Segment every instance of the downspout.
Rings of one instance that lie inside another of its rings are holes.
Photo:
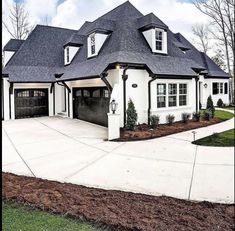
[[[151,83],[157,79],[157,77],[158,76],[154,75],[151,80],[148,81],[148,125],[150,125],[150,119],[151,105]]]
[[[111,95],[113,89],[109,82],[108,81],[106,77],[108,76],[108,73],[107,72],[103,72],[100,77],[101,77],[101,79],[105,84],[108,90],[110,95]]]
[[[199,76],[199,72],[198,74],[195,78],[196,88],[196,114],[198,111],[198,86]]]
[[[10,82],[9,93],[9,119],[11,119],[11,113],[12,115],[11,110],[11,96],[13,93],[13,84],[14,83]]]
[[[53,115],[55,115],[55,83],[51,83],[50,92],[50,94],[53,93]]]
[[[1,80],[2,86],[2,120],[4,120],[4,80],[2,76],[2,82]]]
[[[129,66],[126,66],[123,71],[122,77],[123,81],[123,111],[124,115],[123,113],[124,119],[124,128],[126,124],[126,82],[128,78],[128,75],[126,73],[127,69],[129,69]]]
[[[71,90],[68,86],[63,80],[62,83],[66,88],[68,91],[68,95],[67,93],[68,99],[68,117],[70,117],[70,100],[69,95],[71,92]]]

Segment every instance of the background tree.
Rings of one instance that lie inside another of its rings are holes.
[[[210,58],[223,70],[226,70],[226,65],[224,61],[225,59],[223,52],[222,53],[221,49],[217,49],[215,52],[215,55]]]
[[[209,45],[209,31],[207,26],[203,24],[195,24],[192,28],[193,33],[197,38],[200,42],[199,41],[199,45],[202,51],[207,54],[210,48]]]
[[[211,22],[211,29],[210,31],[214,38],[215,39],[222,44],[224,53],[225,53],[227,71],[233,78],[230,82],[230,100],[234,99],[234,92],[233,85],[235,69],[235,65],[234,58],[235,54],[234,39],[234,0],[194,0],[194,4],[199,10],[210,18]]]
[[[9,19],[9,23],[3,20],[3,25],[11,36],[16,39],[25,39],[32,30],[33,29],[31,25],[30,27],[29,21],[29,17],[28,13],[25,9],[25,7],[23,3],[21,2],[16,2],[14,1],[11,7],[10,12]]]

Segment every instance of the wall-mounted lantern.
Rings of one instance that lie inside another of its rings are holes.
[[[208,88],[206,87],[208,86],[206,82],[204,85],[205,88]]]
[[[112,111],[114,115],[115,113],[115,112],[117,109],[118,102],[117,104],[116,101],[113,99],[110,104],[111,111]]]

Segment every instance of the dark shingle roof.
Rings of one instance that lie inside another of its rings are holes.
[[[201,55],[190,43],[184,43],[180,36],[173,34],[168,28],[167,32],[168,54],[167,56],[152,54],[151,50],[143,35],[139,30],[141,20],[145,25],[148,20],[162,23],[158,18],[150,14],[145,17],[129,2],[126,2],[92,22],[85,22],[78,31],[45,26],[37,26],[12,59],[2,73],[9,74],[10,81],[26,81],[30,82],[41,81],[55,81],[54,74],[63,74],[59,80],[67,80],[76,79],[100,75],[110,64],[117,63],[122,63],[143,64],[153,73],[159,75],[168,75],[189,76],[194,76],[197,74],[191,68],[206,68]],[[99,53],[95,58],[87,59],[87,37],[92,30],[102,29],[108,31],[112,31],[105,42]],[[82,44],[78,52],[70,65],[64,67],[64,60],[63,47],[67,42]],[[181,49],[191,48],[184,54]],[[210,61],[206,58],[208,65],[211,66]],[[218,73],[215,71],[221,71],[215,68],[213,73]]]
[[[64,46],[66,45],[79,46],[83,45],[86,39],[86,36],[82,35],[80,35],[76,33],[77,34],[74,34],[68,39],[64,45]]]
[[[64,61],[63,46],[66,41],[77,31],[60,28],[58,28],[47,26],[43,26],[39,25],[35,27],[35,28],[25,41],[18,51],[16,53],[3,70],[3,74],[9,74],[9,80],[13,82],[15,81],[30,82],[30,81],[35,82],[46,82],[55,81],[54,73],[56,73],[56,69],[64,65]]]
[[[14,39],[10,39],[6,45],[4,46],[3,51],[17,51],[24,42],[26,40]]]
[[[137,20],[138,24],[138,28],[141,29],[155,26],[159,28],[166,29],[168,28],[167,25],[166,25],[157,17],[152,13],[149,14],[142,17]]]
[[[217,65],[204,53],[197,50],[182,34],[178,33],[174,34],[174,35],[177,40],[186,46],[190,48],[190,50],[186,51],[185,56],[193,60],[202,66],[206,69],[208,73],[207,76],[210,77],[224,77],[228,78],[230,76],[226,73]]]

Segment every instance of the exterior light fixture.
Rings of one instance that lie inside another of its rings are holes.
[[[206,87],[208,86],[206,82],[204,85],[205,88],[208,88]]]
[[[120,69],[120,65],[118,64],[116,64],[115,68],[118,69]]]
[[[112,111],[114,115],[115,113],[115,112],[117,109],[118,102],[117,104],[116,101],[113,99],[110,104],[111,111]]]

